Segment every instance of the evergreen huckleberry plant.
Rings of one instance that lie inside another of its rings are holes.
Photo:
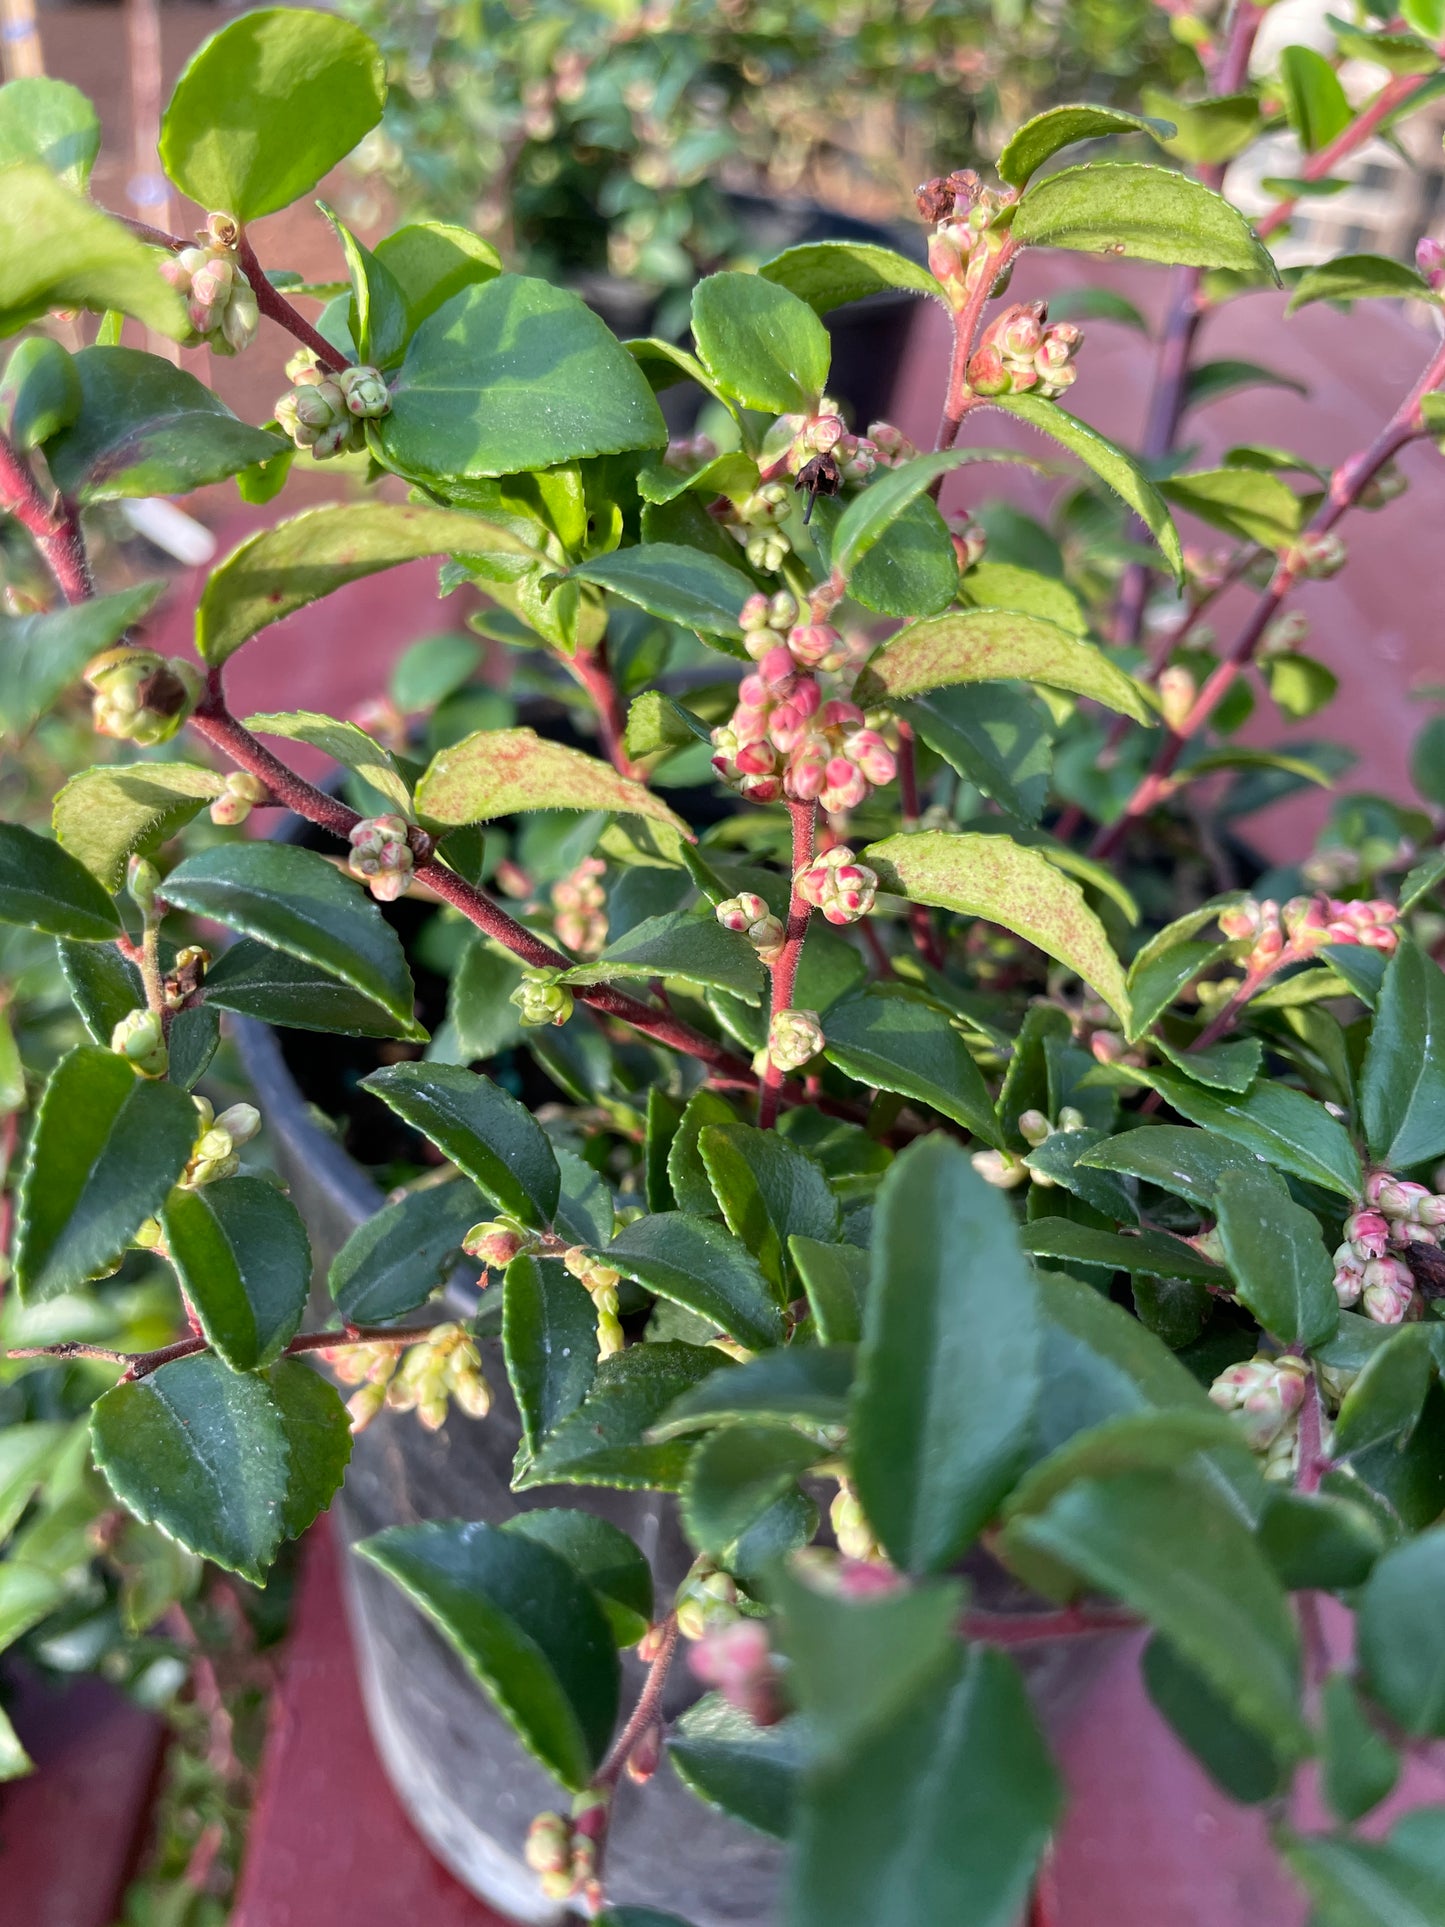
[[[1176,7],[1181,90],[1142,116],[1085,105],[1042,112],[976,167],[922,185],[919,259],[841,240],[697,283],[689,340],[620,340],[572,293],[508,268],[466,228],[412,221],[366,248],[333,216],[350,286],[313,322],[257,257],[251,223],[309,191],[381,118],[382,64],[356,27],[301,8],[242,15],[199,50],[165,114],[162,164],[208,217],[197,244],[107,215],[44,134],[62,111],[93,153],[89,110],[48,81],[0,94],[36,154],[0,166],[0,323],[19,339],[0,379],[0,506],[7,513],[2,726],[21,751],[88,715],[94,749],[52,798],[51,831],[0,823],[0,921],[0,1075],[13,1450],[27,1468],[0,1572],[38,1560],[54,1481],[77,1476],[52,1416],[89,1405],[89,1453],[127,1527],[173,1555],[155,1616],[211,1561],[254,1582],[332,1499],[362,1427],[491,1425],[496,1346],[521,1419],[513,1485],[577,1490],[536,1534],[495,1519],[392,1526],[359,1546],[456,1644],[522,1743],[571,1797],[507,1843],[554,1901],[631,1926],[606,1858],[612,1814],[660,1771],[790,1846],[787,1927],[1054,1921],[1050,1843],[1068,1801],[1019,1665],[1032,1645],[1144,1626],[1146,1684],[1180,1740],[1235,1799],[1267,1805],[1278,1849],[1321,1921],[1445,1919],[1445,1810],[1424,1808],[1361,1840],[1410,1746],[1445,1737],[1445,1342],[1445,1012],[1441,718],[1427,723],[1411,765],[1424,808],[1342,794],[1318,849],[1266,873],[1237,830],[1261,800],[1327,777],[1334,755],[1236,746],[1254,704],[1307,716],[1333,691],[1290,592],[1348,567],[1344,519],[1438,476],[1445,347],[1423,340],[1419,374],[1372,445],[1326,474],[1286,449],[1242,448],[1204,470],[1178,444],[1200,318],[1239,297],[1273,320],[1270,239],[1303,195],[1432,92],[1443,61],[1435,8],[1333,26],[1343,69],[1302,46],[1253,69],[1260,6]],[[411,1133],[398,1187],[329,1268],[334,1315],[307,1325],[309,1233],[266,1161],[268,1124],[212,1063],[229,1012],[376,1042],[363,1091]],[[417,645],[360,717],[231,709],[226,665],[258,632],[347,582],[429,556],[496,650],[524,648],[525,711],[459,633]],[[196,665],[146,646],[147,591],[120,586],[106,502],[225,481],[270,500],[296,460],[332,460],[357,491],[264,528],[211,569],[196,612]],[[1144,449],[1124,451],[1060,405],[1089,394],[1089,329],[1132,312],[1105,290],[1052,309],[1028,285],[1042,247],[1174,265]],[[954,334],[930,451],[831,394],[827,311],[886,286],[940,301]],[[1081,465],[1045,525],[981,500],[944,519],[940,489],[989,455],[959,438],[985,407]],[[1408,296],[1439,330],[1445,267],[1425,242],[1414,266],[1358,254],[1296,275],[1288,305]],[[241,423],[204,387],[192,345],[243,352],[263,324],[300,344],[272,424]],[[1302,151],[1279,201],[1251,224],[1218,192],[1222,160],[1285,117]],[[693,1561],[679,1580],[588,1505],[603,1486],[674,1494]],[[57,955],[74,1018],[29,1020],[18,956]],[[97,1342],[132,1288],[170,1320],[140,1347]],[[450,993],[430,1039],[400,930]],[[474,1315],[427,1312],[459,1253],[476,1279]],[[655,393],[682,386],[702,407],[695,433],[670,439]],[[294,742],[331,755],[343,787],[319,789],[286,760]],[[46,331],[56,312],[107,317],[87,347]],[[254,835],[276,810],[307,823],[318,848]],[[181,368],[128,343],[133,322],[182,344]],[[1320,1594],[1352,1619],[1353,1646],[1321,1637]],[[1184,549],[1173,508],[1227,543]],[[704,1696],[674,1720],[669,1685],[689,1675]],[[1313,1762],[1329,1818],[1295,1796]],[[1222,626],[1227,589],[1249,602],[1237,635]]]

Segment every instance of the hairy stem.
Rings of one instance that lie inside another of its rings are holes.
[[[164,1031],[169,1032],[170,1013],[166,1007],[159,951],[160,917],[148,915],[144,923],[140,950],[139,967],[148,1009],[161,1023]]]
[[[90,599],[95,593],[77,510],[59,494],[47,501],[31,469],[8,438],[0,433],[0,508],[12,515],[29,533],[66,601],[72,605]]]
[[[771,989],[769,1004],[769,1042],[772,1022],[781,1011],[791,1007],[803,945],[811,915],[811,906],[799,896],[795,879],[812,861],[817,814],[817,803],[788,802],[792,832],[792,866],[790,874],[790,895],[782,954],[769,966]],[[785,1080],[769,1049],[760,1091],[759,1126],[766,1130],[775,1124]]]
[[[54,1360],[97,1359],[124,1365],[123,1380],[134,1381],[149,1375],[168,1363],[209,1350],[210,1343],[202,1334],[195,1334],[149,1351],[128,1353],[78,1341],[13,1349],[4,1354],[11,1359],[46,1358]],[[290,1356],[353,1345],[404,1347],[428,1339],[436,1326],[400,1329],[384,1325],[379,1327],[347,1327],[341,1330],[303,1333],[290,1340],[283,1355]]]
[[[1433,76],[1399,75],[1391,78],[1372,101],[1325,147],[1304,159],[1298,171],[1298,178],[1311,183],[1326,179],[1336,166],[1372,138],[1383,122],[1408,102]],[[1298,195],[1280,200],[1255,223],[1256,233],[1263,239],[1273,234],[1290,219],[1298,203]]]
[[[967,371],[982,314],[997,282],[1020,250],[1009,240],[997,257],[992,276],[985,279],[970,293],[964,306],[953,313],[954,338],[947,392],[935,444],[936,452],[951,449],[956,443],[962,422],[967,413],[982,400],[968,385]],[[930,491],[936,500],[943,480],[940,476]]]
[[[600,741],[608,758],[619,773],[626,778],[637,779],[638,771],[627,755],[625,747],[625,720],[619,694],[611,673],[604,636],[592,651],[578,650],[568,666],[591,700],[596,714]]]
[[[592,1786],[601,1792],[615,1789],[632,1751],[644,1734],[659,1718],[660,1704],[679,1641],[679,1630],[675,1612],[671,1612],[663,1622],[657,1652],[651,1664],[633,1711],[593,1778]]]
[[[247,276],[261,313],[274,321],[315,354],[319,363],[333,373],[342,371],[349,365],[345,356],[338,352],[292,305],[270,282],[244,230],[237,239],[237,252],[241,267]]]

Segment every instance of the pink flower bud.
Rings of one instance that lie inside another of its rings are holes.
[[[777,801],[784,792],[784,783],[775,773],[764,776],[743,776],[738,786],[741,794],[759,805],[766,805]]]
[[[828,624],[811,623],[793,628],[788,636],[788,646],[792,659],[796,664],[809,668],[817,667],[836,649],[841,639],[837,630]]]
[[[1445,1195],[1432,1194],[1417,1203],[1414,1214],[1416,1221],[1423,1226],[1434,1228],[1445,1226]]]
[[[750,674],[740,681],[738,693],[738,704],[739,708],[756,709],[765,708],[772,698],[765,672],[760,668],[759,672]],[[768,654],[774,653],[770,647]]]
[[[967,375],[968,383],[975,393],[988,397],[1009,393],[1014,388],[1014,380],[1000,353],[995,348],[979,348],[968,362]]]
[[[853,732],[844,743],[845,753],[859,768],[870,784],[877,786],[891,782],[896,772],[896,760],[895,755],[882,736],[875,730],[864,728]]]
[[[1333,1282],[1340,1308],[1349,1309],[1358,1303],[1364,1286],[1364,1266],[1354,1254],[1352,1247],[1347,1244],[1337,1250]]]
[[[823,788],[828,760],[826,746],[815,737],[806,737],[792,751],[783,781],[785,793],[794,800],[807,802],[817,800]]]
[[[1387,1251],[1389,1236],[1389,1221],[1378,1211],[1364,1210],[1353,1214],[1344,1222],[1344,1235],[1356,1256],[1362,1260],[1383,1257]]]
[[[749,743],[739,748],[734,760],[736,768],[744,775],[763,776],[774,773],[777,766],[777,754],[769,743]]]
[[[806,438],[813,450],[818,453],[828,453],[838,449],[847,436],[846,424],[835,414],[825,414],[814,418],[806,433]]]
[[[789,700],[792,706],[804,716],[810,719],[816,715],[820,707],[822,699],[820,685],[811,677],[800,677],[790,694]]]
[[[833,756],[827,763],[819,799],[824,809],[830,812],[840,812],[855,808],[864,801],[868,790],[867,780],[862,770],[845,756]]]
[[[787,646],[779,644],[770,650],[761,660],[759,667],[759,675],[769,691],[775,693],[788,687],[795,673],[796,666],[792,654]]]
[[[1004,356],[1011,359],[1030,360],[1044,340],[1043,317],[1045,310],[1042,302],[1025,305],[1016,304],[1003,312],[985,331],[981,345],[995,348]]]
[[[1417,269],[1433,290],[1439,291],[1445,284],[1445,245],[1432,237],[1424,237],[1417,243],[1415,259]]]
[[[1366,1315],[1375,1322],[1390,1325],[1401,1323],[1412,1301],[1414,1289],[1413,1275],[1404,1261],[1394,1258],[1371,1260],[1364,1268],[1362,1307]]]
[[[755,592],[746,599],[739,616],[739,626],[745,634],[765,630],[769,628],[769,597],[761,592]]]
[[[783,703],[773,712],[769,725],[769,739],[779,751],[786,753],[794,747],[806,727],[806,720],[796,707],[790,703]]]
[[[836,729],[846,727],[863,725],[865,721],[864,712],[852,703],[834,699],[824,705],[821,714],[821,722],[826,729]]]
[[[752,925],[769,914],[767,902],[755,893],[742,893],[715,905],[716,920],[725,928],[735,932],[744,932]]]

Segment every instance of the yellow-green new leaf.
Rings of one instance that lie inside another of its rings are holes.
[[[306,512],[244,541],[212,572],[196,612],[196,649],[205,661],[218,665],[261,629],[357,579],[429,555],[507,554],[535,564],[546,559],[509,530],[480,517],[424,506],[373,503],[329,506]]]
[[[1031,185],[1017,204],[1010,231],[1016,242],[1168,263],[1223,269],[1278,280],[1273,261],[1243,216],[1221,196],[1181,173],[1148,164],[1095,163],[1061,170]]]
[[[437,754],[416,787],[416,809],[430,822],[447,827],[485,821],[523,811],[548,809],[597,810],[644,816],[665,824],[693,841],[684,821],[642,784],[620,776],[610,766],[586,754],[539,737],[531,728],[479,731]]]
[[[966,683],[1015,679],[1033,682],[1093,699],[1140,722],[1149,721],[1150,711],[1140,686],[1101,651],[1046,618],[1000,609],[979,609],[953,613],[914,623],[883,643],[866,666],[855,691],[856,699],[866,704],[921,695],[938,688]]]
[[[184,303],[159,272],[158,257],[116,221],[62,183],[44,164],[23,162],[0,169],[0,334],[10,334],[51,309],[86,308],[96,312],[116,310],[173,339],[181,339],[189,329]]]
[[[305,711],[253,715],[245,719],[245,727],[256,734],[274,736],[307,744],[356,774],[407,818],[412,816],[411,794],[392,756],[356,724]]]
[[[877,871],[883,888],[914,901],[981,918],[1011,930],[1077,973],[1127,1022],[1129,1002],[1123,971],[1099,920],[1090,909],[1078,885],[1064,875],[1039,851],[1022,846],[1001,835],[928,832],[892,836],[868,847],[862,859]]]

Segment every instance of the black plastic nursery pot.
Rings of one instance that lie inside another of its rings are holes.
[[[365,1560],[344,1559],[348,1611],[370,1729],[384,1768],[413,1823],[440,1859],[477,1896],[528,1927],[551,1927],[572,1917],[542,1897],[521,1853],[530,1818],[559,1801],[559,1789],[529,1757],[451,1647],[393,1582]],[[453,1411],[442,1431],[430,1434],[410,1415],[384,1411],[360,1436],[332,1516],[345,1548],[388,1526],[437,1519],[503,1521],[523,1510],[555,1504],[594,1511],[629,1532],[653,1565],[658,1598],[667,1599],[692,1562],[667,1495],[570,1487],[512,1493],[509,1482],[521,1432],[497,1341],[482,1339],[483,1358],[496,1402],[484,1422]],[[609,1887],[618,1900],[676,1913],[697,1927],[765,1927],[777,1918],[783,1851],[777,1842],[702,1804],[666,1763],[644,1788],[624,1783],[608,1842]],[[319,1282],[348,1234],[384,1202],[375,1181],[336,1139],[318,1126],[307,1097],[306,1037],[288,1033],[294,1068],[272,1029],[252,1020],[234,1019],[237,1041],[281,1176],[309,1227]],[[1029,1642],[1017,1654],[1042,1721],[1057,1731],[1118,1634],[1083,1640]],[[969,1571],[974,1602],[987,1610],[1024,1613],[1041,1606],[989,1561]],[[681,1665],[673,1669],[663,1711],[671,1721],[703,1691]],[[446,1289],[447,1308],[460,1317],[476,1317],[479,1293],[468,1274],[458,1273]],[[625,1655],[624,1703],[636,1695],[643,1669]],[[324,1283],[314,1309],[325,1316]]]

